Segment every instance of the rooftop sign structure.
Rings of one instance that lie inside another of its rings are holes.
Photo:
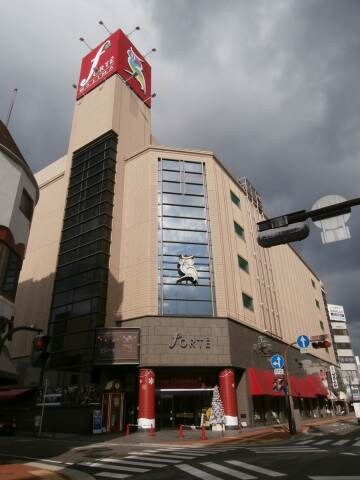
[[[83,58],[81,66],[77,92],[77,100],[84,96],[113,75],[118,74],[123,78],[128,85],[145,104],[149,107],[151,106],[151,67],[144,57],[134,46],[125,34],[119,29],[110,36],[87,55]]]

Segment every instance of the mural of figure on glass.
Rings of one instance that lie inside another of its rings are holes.
[[[181,277],[177,279],[176,283],[182,282],[185,279],[187,284],[189,279],[193,285],[198,285],[198,273],[196,268],[194,264],[194,256],[185,256],[187,255],[179,255],[178,270],[180,276]]]

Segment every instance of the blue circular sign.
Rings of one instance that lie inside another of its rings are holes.
[[[285,362],[283,356],[280,355],[280,354],[276,354],[271,357],[271,363],[273,368],[276,369],[282,369],[283,367]]]
[[[305,335],[300,335],[297,339],[297,346],[298,344],[299,348],[304,349],[309,347],[310,341],[309,337]]]

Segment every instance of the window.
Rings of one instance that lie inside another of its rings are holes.
[[[325,330],[323,321],[320,320],[320,326],[321,330]]]
[[[234,228],[236,233],[240,238],[244,239],[244,230],[238,223],[234,221]]]
[[[318,300],[316,298],[315,300],[316,306],[319,310],[320,308],[320,304]]]
[[[244,293],[242,293],[242,298],[244,307],[250,310],[254,310],[253,303],[253,298]]]
[[[239,207],[240,207],[240,200],[238,196],[232,191],[230,189],[230,194],[232,202]]]
[[[0,242],[0,290],[5,294],[9,295],[12,299],[15,297],[21,265],[21,258],[9,249],[5,243]]]
[[[314,280],[312,279],[311,278],[311,283],[313,288],[316,288],[316,285]]]
[[[21,196],[19,208],[28,220],[31,221],[33,213],[34,205],[34,203],[32,199],[28,193],[24,188]]]
[[[238,263],[240,268],[248,273],[249,271],[248,261],[244,259],[244,258],[239,255],[238,256]]]

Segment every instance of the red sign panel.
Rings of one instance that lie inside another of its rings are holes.
[[[81,67],[77,93],[77,100],[85,95],[114,74],[118,74],[124,79],[127,84],[147,106],[151,107],[151,67],[145,59],[130,41],[126,35],[119,29],[83,58]]]

